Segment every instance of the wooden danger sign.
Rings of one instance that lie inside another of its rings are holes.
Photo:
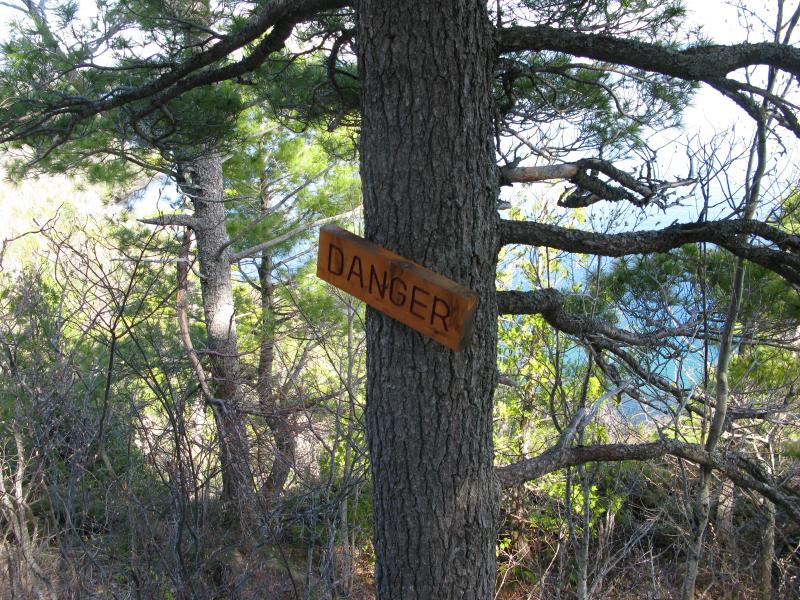
[[[358,298],[380,311],[453,350],[459,351],[469,342],[478,298],[476,293],[447,278],[336,226],[326,224],[320,231],[317,276]]]

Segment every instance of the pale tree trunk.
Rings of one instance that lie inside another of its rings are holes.
[[[759,589],[761,600],[772,600],[772,570],[775,553],[776,506],[768,499],[763,497],[763,504],[765,516],[765,523],[761,538],[760,554],[758,558],[758,567]],[[765,466],[770,474],[775,475],[775,454],[770,435],[770,440],[767,444]]]
[[[581,465],[577,470],[583,497],[583,517],[581,539],[576,551],[577,575],[578,580],[577,587],[577,600],[586,600],[588,597],[589,563],[589,553],[591,537],[591,515],[590,494],[591,486],[584,468]]]
[[[576,512],[572,502],[574,481],[572,469],[567,469],[565,474],[566,480],[564,502],[568,529],[572,544],[575,550],[575,600],[586,600],[588,591],[588,561],[590,534],[589,525],[590,521],[589,496],[589,490],[587,486],[586,475],[582,467],[578,467],[577,478],[581,486],[583,510],[582,521],[582,530],[578,532],[576,526]]]
[[[356,356],[354,322],[357,314],[355,305],[349,303],[347,310],[348,324],[346,378],[345,378],[348,416],[345,432],[337,432],[337,435],[343,435],[346,441],[342,480],[345,486],[351,485],[355,460],[353,449],[353,442],[355,438],[357,425],[355,368]],[[353,493],[342,498],[340,508],[339,545],[340,549],[339,572],[339,583],[337,591],[342,597],[350,597],[352,591],[353,573],[353,559],[356,552],[354,540],[355,533],[350,526],[350,505],[349,500],[352,496],[354,510],[358,505],[359,486],[356,482]]]
[[[776,512],[775,505],[769,500],[764,498],[763,503],[766,520],[761,540],[761,550],[758,563],[759,577],[759,590],[761,600],[771,600],[773,596],[772,593],[772,569],[775,553],[775,522]]]
[[[716,537],[721,548],[730,558],[730,563],[735,566],[738,562],[739,553],[737,547],[737,543],[734,525],[734,512],[736,497],[736,488],[732,481],[724,480],[721,483],[717,499]]]
[[[492,399],[496,376],[496,304],[494,287],[497,247],[497,181],[492,135],[492,34],[484,3],[473,0],[445,0],[434,3],[380,0],[358,4],[358,55],[362,94],[361,168],[366,234],[369,239],[475,290],[480,295],[472,341],[462,352],[454,353],[378,312],[367,309],[367,396],[366,423],[373,482],[374,537],[376,552],[376,590],[378,599],[485,599],[494,598],[495,538],[499,489],[492,473]]]
[[[267,250],[261,253],[258,267],[261,308],[261,337],[259,345],[259,361],[257,369],[257,386],[259,402],[275,444],[273,461],[262,490],[262,494],[265,500],[270,502],[281,496],[294,463],[296,450],[296,437],[292,421],[284,412],[287,407],[274,380],[275,321],[274,306],[274,284],[272,276],[273,263],[271,253]],[[268,198],[266,193],[262,193],[262,214],[269,211]]]
[[[705,450],[710,453],[715,451],[724,429],[729,398],[729,366],[732,352],[733,334],[737,319],[743,291],[744,275],[744,263],[742,259],[737,259],[736,267],[728,311],[720,342],[720,347],[716,370],[715,410],[710,424],[708,436],[705,443]],[[711,467],[702,466],[693,511],[693,529],[687,552],[686,572],[682,589],[682,600],[693,600],[695,596],[695,584],[703,549],[703,541],[709,518],[712,477]]]
[[[708,522],[710,503],[710,484],[711,472],[704,469],[701,472],[692,513],[692,533],[687,550],[686,570],[682,590],[682,600],[693,600],[695,596],[695,584],[700,562],[702,555],[703,543],[705,532]]]
[[[45,597],[56,600],[58,596],[55,585],[36,559],[37,550],[35,542],[37,526],[31,527],[33,518],[28,502],[29,492],[23,488],[27,482],[25,450],[17,420],[13,420],[12,425],[17,460],[11,461],[0,455],[0,515],[4,522],[4,538],[0,543],[0,549],[5,555],[4,560],[7,571],[4,578],[11,589],[6,591],[10,598],[16,598],[15,591],[27,591],[33,596],[35,587],[28,571],[42,583],[45,589],[34,597]],[[21,560],[13,561],[14,549]]]
[[[245,426],[240,409],[240,363],[238,354],[231,275],[230,253],[223,196],[222,161],[218,154],[212,153],[179,166],[181,190],[190,197],[194,207],[194,229],[197,246],[201,290],[207,336],[207,349],[211,366],[214,416],[218,433],[220,464],[223,483],[222,500],[238,507],[243,515],[249,514],[252,481],[249,466],[249,448]]]

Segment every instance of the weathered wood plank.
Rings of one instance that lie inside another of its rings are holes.
[[[380,311],[455,351],[463,349],[470,339],[478,297],[476,293],[449,279],[405,258],[334,225],[325,225],[320,230],[317,276],[358,298]]]

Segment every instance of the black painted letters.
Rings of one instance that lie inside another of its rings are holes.
[[[329,244],[328,267],[328,271],[332,274],[336,275],[340,275],[343,273],[344,263],[344,255],[341,249],[333,244]],[[339,267],[338,271],[334,271],[332,263],[335,250],[338,255],[339,263]]]

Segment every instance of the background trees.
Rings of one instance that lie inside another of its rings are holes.
[[[83,28],[71,7],[19,6],[29,19],[4,48],[2,139],[33,168],[61,171],[79,166],[92,178],[122,181],[142,169],[164,173],[178,185],[174,210],[149,218],[164,261],[180,261],[173,289],[163,289],[159,309],[175,306],[171,349],[149,350],[120,318],[110,317],[103,407],[113,397],[116,348],[130,341],[148,365],[154,351],[164,365],[138,370],[169,418],[174,457],[189,452],[180,415],[191,398],[202,398],[214,419],[214,459],[207,459],[209,490],[221,480],[223,513],[257,537],[285,531],[276,496],[303,488],[297,464],[299,429],[314,430],[310,409],[332,410],[319,442],[327,451],[327,483],[298,499],[300,538],[309,542],[305,565],[326,572],[329,592],[351,585],[353,536],[350,528],[361,498],[358,371],[358,315],[349,304],[332,311],[303,277],[304,234],[312,224],[355,207],[345,167],[338,165],[349,144],[313,130],[358,127],[366,237],[478,290],[482,299],[474,343],[455,355],[368,310],[366,435],[371,449],[376,580],[379,597],[489,596],[493,589],[495,532],[501,528],[502,585],[523,584],[545,596],[573,590],[578,597],[626,592],[615,570],[647,552],[653,594],[680,587],[688,598],[701,586],[730,585],[733,574],[768,598],[774,581],[787,585],[794,567],[775,533],[796,511],[792,461],[780,459],[792,437],[798,250],[790,140],[799,133],[793,96],[799,58],[792,42],[800,11],[780,1],[762,22],[744,6],[741,17],[760,28],[750,43],[718,46],[686,30],[681,3],[446,2],[425,10],[414,3],[359,3],[310,0],[250,5],[102,5],[96,21]],[[679,140],[684,165],[663,160],[669,136],[701,84],[736,104],[748,118],[739,137]],[[565,179],[543,208],[523,200],[500,220],[498,186]],[[190,596],[210,593],[201,558],[194,572],[186,566],[182,524],[171,539],[178,568],[168,586]],[[153,460],[152,468],[181,483],[174,515],[196,514],[201,478]],[[252,578],[262,557],[249,541],[223,563],[238,573],[215,584],[229,590]],[[553,518],[549,547],[531,548],[520,524]],[[761,557],[751,565],[725,541],[738,533]],[[492,459],[492,395],[499,381],[497,434],[504,454]],[[318,142],[328,151],[299,169],[290,163]],[[595,463],[655,459],[656,466],[615,470]],[[295,128],[294,134],[270,129],[276,119]],[[197,557],[202,536],[190,529]],[[320,334],[320,319],[339,334]],[[496,314],[503,316],[496,351]],[[498,504],[497,482],[508,496]]]

